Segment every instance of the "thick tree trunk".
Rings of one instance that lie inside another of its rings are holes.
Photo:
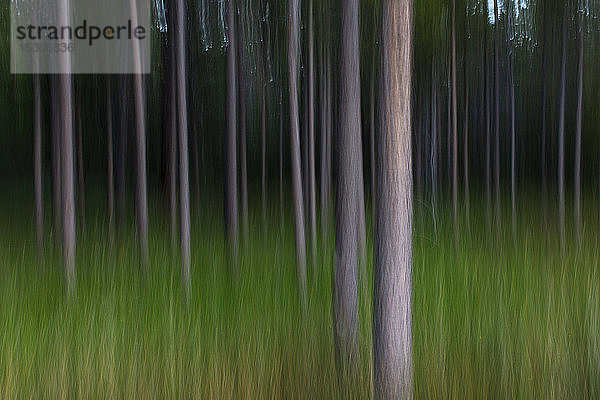
[[[566,77],[567,35],[567,2],[565,2],[563,14],[562,31],[562,52],[561,63],[560,98],[558,144],[558,180],[559,202],[559,224],[561,249],[564,250],[565,240],[565,185],[564,180],[565,170],[565,151],[564,147],[565,139],[565,119],[566,97]]]
[[[291,165],[295,224],[296,257],[299,294],[302,305],[306,308],[306,255],[302,181],[300,159],[298,93],[298,76],[299,28],[299,0],[288,0],[288,58],[289,80],[290,134]]]
[[[491,231],[491,216],[492,212],[491,207],[491,128],[491,106],[490,91],[491,87],[490,78],[490,72],[488,66],[487,41],[486,34],[484,37],[484,61],[485,99],[485,178],[486,200],[486,223],[488,231],[488,235]]]
[[[237,181],[237,146],[236,142],[237,128],[237,81],[236,58],[235,13],[236,11],[235,0],[227,0],[226,9],[226,16],[228,28],[228,44],[226,54],[227,71],[226,86],[227,93],[226,102],[227,125],[226,142],[226,155],[225,159],[226,167],[226,175],[225,206],[227,237],[233,264],[237,266],[238,258],[238,204]]]
[[[341,52],[340,57],[341,67],[340,128],[338,143],[338,179],[336,195],[336,233],[334,287],[334,328],[336,352],[343,375],[354,371],[359,356],[358,347],[358,293],[359,221],[361,216],[359,212],[359,194],[360,120],[360,86],[359,63],[358,0],[344,0],[341,4]]]
[[[383,0],[382,37],[381,116],[381,137],[379,141],[377,207],[376,216],[374,298],[374,386],[376,398],[386,399],[399,398],[411,398],[413,394],[412,337],[411,326],[412,260],[412,186],[411,163],[411,120],[412,0]]]
[[[176,47],[177,83],[178,132],[179,146],[179,151],[180,225],[181,265],[182,281],[185,293],[188,297],[191,284],[190,267],[191,262],[190,247],[190,209],[189,176],[188,133],[187,106],[186,54],[186,27],[185,4],[183,0],[177,0],[176,5],[177,30]],[[233,31],[233,27],[229,28]]]
[[[582,20],[583,16],[579,14],[578,21],[578,83],[577,106],[576,129],[575,165],[574,168],[574,193],[575,221],[575,229],[577,241],[579,242],[581,230],[581,157],[582,135],[582,123],[583,101],[583,70],[584,54],[583,31]]]

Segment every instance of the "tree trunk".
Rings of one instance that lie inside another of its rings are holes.
[[[182,282],[186,296],[189,296],[191,283],[190,268],[191,261],[190,248],[190,210],[189,177],[188,132],[187,107],[186,53],[186,27],[185,4],[183,0],[177,0],[176,5],[177,30],[176,47],[177,83],[178,134],[179,144],[179,166],[180,232],[181,254],[181,264]]]
[[[61,181],[62,197],[63,253],[66,285],[68,293],[74,295],[76,283],[76,242],[74,178],[74,166],[73,159],[74,155],[73,138],[72,80],[70,56],[68,52],[59,57],[60,76],[59,74],[61,130],[61,170],[62,176]],[[59,17],[61,26],[69,26],[69,0],[62,0],[60,4]]]
[[[107,198],[108,220],[108,224],[109,240],[111,247],[114,245],[114,235],[115,231],[114,226],[114,205],[115,201],[114,186],[114,163],[113,140],[113,127],[112,104],[112,100],[111,79],[108,75],[106,78],[106,97],[107,101],[106,105],[107,135]]]
[[[452,64],[451,68],[452,78],[452,134],[453,139],[452,152],[452,175],[453,173],[452,186],[453,214],[453,221],[455,241],[458,239],[458,141],[457,118],[457,94],[456,87],[457,85],[456,70],[456,0],[453,0],[452,7]]]
[[[376,216],[374,298],[374,381],[375,397],[383,399],[402,398],[411,398],[413,394],[412,340],[411,326],[412,260],[412,186],[411,163],[411,94],[412,0],[383,0],[382,37],[381,112],[381,137],[379,141],[377,207]]]
[[[469,111],[470,103],[469,82],[467,50],[468,30],[465,22],[465,37],[463,58],[464,78],[464,126],[463,149],[463,174],[464,196],[465,216],[467,232],[470,232],[470,187],[469,164],[469,120],[470,116]]]
[[[562,52],[561,65],[560,98],[559,120],[558,145],[558,180],[559,202],[559,217],[560,237],[561,249],[564,250],[565,242],[565,185],[564,181],[565,155],[564,145],[565,139],[565,118],[566,96],[566,82],[567,30],[567,17],[568,3],[565,2],[562,26]]]
[[[583,70],[584,54],[583,31],[583,27],[581,11],[579,11],[578,26],[578,83],[577,106],[576,133],[575,163],[574,172],[574,193],[575,221],[575,230],[577,240],[579,244],[581,229],[581,157],[582,135],[583,89]]]
[[[488,231],[488,235],[491,231],[491,184],[491,106],[490,91],[491,87],[490,78],[490,72],[488,66],[487,41],[487,35],[484,35],[484,62],[485,98],[485,159],[485,176],[486,198],[486,224]]]
[[[358,293],[359,221],[361,216],[359,211],[360,137],[360,86],[359,63],[358,0],[344,0],[341,4],[341,49],[340,60],[341,78],[340,119],[340,130],[338,140],[338,179],[336,195],[336,229],[334,291],[334,331],[337,357],[344,376],[355,371],[359,356],[358,347]]]
[[[118,153],[117,152],[116,189],[117,219],[120,223],[121,227],[125,226],[126,216],[127,178],[127,147],[130,109],[128,101],[129,91],[129,77],[124,75],[120,77],[120,93],[121,101],[119,113],[120,121],[119,133],[117,145]]]
[[[288,0],[288,54],[290,125],[290,144],[294,210],[297,271],[300,301],[305,309],[306,305],[306,258],[305,235],[302,182],[300,159],[299,124],[298,99],[298,80],[297,76],[299,44],[299,0]]]
[[[136,183],[136,211],[138,240],[140,259],[140,265],[144,273],[147,272],[149,263],[148,246],[148,224],[147,191],[146,156],[145,97],[143,83],[141,56],[141,50],[138,42],[133,40],[133,50],[134,66],[136,73],[134,74],[135,90],[136,141],[136,172],[137,176]],[[130,7],[133,25],[137,26],[137,0],[130,0]]]
[[[235,13],[236,11],[235,0],[227,0],[226,8],[226,12],[229,40],[226,53],[227,73],[226,86],[227,94],[226,107],[227,121],[226,154],[225,160],[226,164],[226,182],[225,201],[227,238],[231,257],[234,265],[237,265],[238,259],[238,205],[237,182],[237,150],[236,146],[237,124],[237,95],[236,47],[235,24]]]
[[[240,81],[240,97],[239,101],[240,109],[240,115],[239,119],[240,127],[239,131],[240,139],[240,177],[241,203],[242,225],[242,237],[243,245],[246,249],[248,245],[249,235],[248,185],[247,160],[247,136],[246,113],[246,88],[244,82]],[[243,66],[241,73],[245,78],[245,69]],[[245,65],[244,63],[240,63],[240,65]]]
[[[43,262],[44,249],[43,234],[44,229],[43,224],[43,203],[42,149],[42,108],[41,85],[41,80],[40,75],[36,73],[33,77],[34,103],[34,120],[33,139],[34,147],[33,151],[34,161],[34,181],[35,203],[35,212],[36,242],[40,266]]]
[[[177,103],[177,73],[176,34],[175,29],[171,29],[167,32],[169,45],[168,72],[168,113],[169,117],[168,136],[168,187],[169,209],[170,244],[173,255],[177,247],[178,237],[177,209],[177,166],[178,162],[177,157],[178,138],[177,133],[178,126]],[[170,26],[174,28],[176,26],[176,7],[172,2],[169,6],[168,16]]]
[[[58,74],[50,77],[51,93],[51,104],[52,142],[51,146],[52,178],[52,192],[53,214],[54,221],[53,226],[53,233],[56,246],[61,243],[62,227],[62,212],[61,195],[62,191],[61,184],[61,136],[60,105],[60,83]]]
[[[311,245],[311,253],[313,273],[313,277],[316,277],[317,269],[316,262],[317,246],[316,223],[316,189],[315,166],[315,110],[314,91],[315,87],[314,68],[314,39],[313,16],[313,0],[309,0],[309,34],[308,43],[309,47],[308,54],[308,117],[309,123],[308,130],[308,134],[309,188],[309,201],[310,223]]]
[[[495,167],[494,172],[495,194],[496,226],[497,232],[499,235],[501,223],[500,200],[500,118],[500,96],[499,73],[499,37],[500,33],[498,13],[498,0],[494,0],[495,34],[495,47],[494,58],[495,68],[494,75],[495,83],[494,87],[495,91],[495,153]]]
[[[542,203],[544,223],[547,227],[548,217],[548,195],[547,172],[546,138],[547,134],[546,99],[547,85],[546,80],[547,66],[546,62],[547,40],[547,25],[546,18],[548,5],[545,3],[542,5],[543,9],[542,44],[542,65],[541,78],[542,82],[541,105],[541,166],[542,192]]]
[[[76,101],[77,104],[76,109],[77,114],[76,118],[77,122],[77,133],[76,146],[77,157],[76,168],[78,184],[77,182],[78,191],[77,196],[79,212],[79,223],[81,234],[85,233],[85,180],[84,173],[83,150],[83,119],[81,109],[82,96],[78,94]]]

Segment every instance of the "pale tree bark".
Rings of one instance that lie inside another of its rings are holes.
[[[360,151],[360,90],[359,59],[358,0],[344,0],[341,4],[341,23],[340,86],[340,128],[338,140],[338,178],[336,196],[336,229],[334,291],[334,328],[336,352],[343,375],[355,372],[356,364],[359,358],[358,345],[358,274],[360,222],[359,189],[361,168]]]
[[[300,300],[304,308],[306,306],[306,258],[305,235],[302,182],[300,159],[298,89],[298,63],[299,41],[299,0],[288,0],[288,65],[290,121],[290,137],[291,165],[294,209],[297,274]]]
[[[74,295],[76,284],[76,264],[75,260],[76,252],[75,200],[74,167],[73,126],[72,90],[71,61],[68,51],[59,57],[59,63],[60,73],[59,77],[61,130],[61,190],[63,241],[63,250],[64,268],[67,291],[70,295]],[[59,19],[62,26],[69,26],[69,0],[62,0],[59,5]]]
[[[565,152],[564,148],[565,136],[565,118],[566,96],[566,72],[567,40],[567,20],[568,2],[565,3],[563,14],[562,31],[562,49],[561,66],[560,89],[560,97],[558,143],[558,180],[559,202],[559,219],[560,239],[561,249],[564,250],[565,242],[565,185],[564,180],[565,170]]]
[[[237,145],[236,141],[237,131],[237,82],[236,59],[235,12],[236,8],[235,4],[235,0],[227,0],[226,7],[226,17],[228,29],[228,44],[226,54],[226,62],[227,66],[226,79],[226,107],[227,121],[226,144],[226,155],[225,159],[226,167],[226,174],[225,207],[227,238],[231,257],[234,265],[237,265],[239,248],[238,245],[238,204],[237,181]]]
[[[186,296],[189,296],[191,284],[190,266],[191,262],[190,247],[190,209],[189,176],[188,135],[187,102],[186,59],[186,27],[185,4],[183,0],[177,0],[176,5],[177,30],[176,35],[176,59],[178,128],[179,150],[179,178],[180,222],[181,269],[182,277],[182,282]]]
[[[143,84],[142,65],[141,58],[142,56],[140,46],[138,41],[133,41],[133,49],[135,96],[136,158],[136,207],[137,229],[140,263],[142,270],[146,273],[149,265],[148,232],[147,186],[146,159],[146,132],[145,109],[145,97]],[[137,0],[130,0],[130,8],[133,26],[137,26]]]
[[[582,11],[579,9],[578,26],[578,83],[577,106],[576,129],[575,165],[574,170],[574,196],[575,218],[575,230],[578,244],[580,240],[581,228],[581,157],[582,135],[582,123],[583,101],[583,76],[584,72],[583,68],[584,54]]]
[[[316,189],[315,166],[315,98],[314,91],[315,87],[314,68],[314,45],[313,0],[309,0],[309,9],[308,22],[309,26],[308,43],[308,116],[308,159],[309,165],[308,169],[309,175],[309,202],[310,224],[311,252],[313,275],[316,276],[317,268],[316,262],[317,248],[316,219]]]
[[[321,153],[321,219],[322,241],[325,247],[328,242],[329,234],[331,190],[331,144],[332,140],[331,93],[330,45],[328,41],[324,48],[323,75],[323,79],[322,83],[323,91],[323,102],[322,106],[323,116],[322,144]]]
[[[452,146],[452,190],[453,212],[453,221],[455,241],[457,240],[458,236],[458,140],[457,117],[457,93],[456,88],[457,84],[456,71],[456,0],[453,0],[452,5],[452,39],[451,58],[452,90],[452,135],[453,139]]]
[[[111,247],[114,245],[115,224],[114,217],[114,205],[115,201],[114,186],[114,162],[113,139],[113,126],[112,103],[112,97],[111,78],[106,75],[106,102],[107,138],[107,199],[108,221],[109,240]]]
[[[413,394],[412,340],[411,335],[412,253],[412,201],[411,122],[412,0],[383,0],[382,24],[381,111],[381,136],[378,142],[379,150],[378,167],[375,251],[374,300],[374,349],[374,381],[375,397],[383,399],[402,398],[411,398]]]

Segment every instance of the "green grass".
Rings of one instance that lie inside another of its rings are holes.
[[[298,301],[291,222],[285,225],[282,235],[276,218],[264,234],[255,216],[250,245],[243,254],[238,274],[227,265],[220,212],[206,213],[193,224],[192,292],[188,302],[183,298],[177,259],[171,256],[165,218],[155,218],[150,230],[151,264],[148,274],[139,271],[133,232],[121,233],[113,248],[108,244],[103,220],[88,212],[86,233],[79,236],[77,289],[75,298],[65,296],[59,255],[49,231],[44,267],[37,266],[29,208],[6,206],[2,215],[0,264],[0,398],[237,398],[276,399],[355,397],[371,397],[371,279],[361,286],[360,309],[361,361],[358,378],[350,388],[342,387],[336,374],[331,308],[332,242],[309,270],[309,301],[307,313],[302,314]],[[597,213],[588,210],[581,247],[569,242],[562,256],[554,224],[543,225],[537,202],[529,199],[520,210],[516,241],[512,236],[507,212],[500,240],[495,240],[495,228],[487,233],[485,208],[474,201],[469,234],[463,219],[456,248],[447,209],[441,210],[436,231],[431,222],[431,209],[419,204],[414,231],[413,302],[414,386],[416,398],[598,398],[600,394],[600,279]],[[372,244],[369,240],[369,277],[371,273]]]

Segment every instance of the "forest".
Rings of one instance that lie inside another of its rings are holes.
[[[39,72],[47,53],[33,55],[34,70],[16,71],[15,35],[27,39],[27,28],[14,26],[16,17],[55,18],[64,26],[81,22],[82,15],[70,12],[75,0],[9,0],[0,10],[0,398],[215,398],[219,399],[434,398],[538,398],[583,399],[600,397],[600,74],[600,0],[129,0],[120,3],[133,14],[132,45],[104,60],[107,72],[80,72],[77,44],[58,55],[58,73]],[[141,8],[149,12],[149,31],[134,29]],[[113,27],[91,28],[98,42],[111,38]]]

